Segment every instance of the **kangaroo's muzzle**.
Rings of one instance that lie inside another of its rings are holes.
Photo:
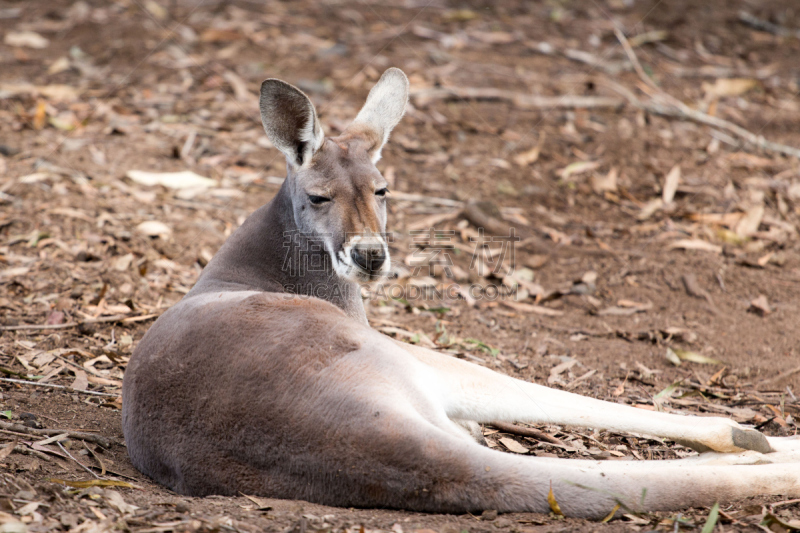
[[[375,274],[381,272],[387,257],[384,247],[381,243],[362,243],[352,246],[350,253],[353,263],[366,272],[370,274]]]

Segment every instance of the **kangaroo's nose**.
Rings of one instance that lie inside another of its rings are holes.
[[[383,246],[379,244],[355,244],[351,250],[351,258],[359,267],[368,272],[372,273],[380,270],[386,259],[386,255]]]

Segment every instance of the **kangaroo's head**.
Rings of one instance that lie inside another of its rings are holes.
[[[339,137],[325,138],[313,104],[302,91],[280,80],[268,79],[261,86],[260,107],[263,126],[270,141],[286,156],[288,172],[286,186],[291,200],[294,222],[301,233],[322,244],[330,256],[333,268],[339,276],[359,282],[376,280],[386,275],[390,267],[389,254],[385,236],[387,183],[374,164],[381,158],[381,150],[404,113],[408,97],[408,81],[401,69],[389,68],[369,93],[366,103],[350,126]]]

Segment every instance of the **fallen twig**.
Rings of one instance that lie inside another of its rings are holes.
[[[390,194],[390,198],[396,200],[442,205],[450,207],[461,207],[465,204],[460,201],[443,198],[432,197],[418,194],[409,193],[405,193],[397,191],[392,191]]]
[[[524,239],[523,243],[528,251],[544,254],[554,254],[554,248],[533,233],[532,229],[523,225],[505,220],[497,208],[490,203],[484,202],[469,202],[459,214],[477,228],[482,228],[490,235],[505,237],[519,237]],[[516,232],[511,234],[512,229]]]
[[[644,104],[640,102],[637,106],[651,113],[663,116],[688,119],[727,131],[756,147],[765,151],[778,153],[793,157],[800,158],[800,149],[766,140],[763,136],[755,134],[733,123],[707,114],[698,110],[692,109],[682,103],[678,106],[663,105],[651,102]]]
[[[627,70],[631,70],[631,66],[627,63],[623,62],[609,62],[595,55],[585,51],[572,49],[567,49],[562,53],[565,57],[574,61],[583,63],[602,70],[611,75],[617,75],[621,72]]]
[[[781,373],[774,377],[765,379],[757,383],[755,389],[759,390],[763,387],[770,385],[775,384],[800,372],[800,366],[795,368]]]
[[[112,476],[119,477],[124,479],[128,479],[137,482],[141,481],[140,479],[123,474],[107,469],[106,472],[107,475]],[[96,470],[103,470],[97,466],[89,465],[89,468]],[[140,487],[135,485],[131,487],[140,490],[144,490]]]
[[[496,421],[488,424],[504,432],[521,436],[530,437],[537,440],[561,446],[566,446],[562,441],[548,434],[533,428],[524,427],[509,423]]]
[[[660,90],[650,77],[646,73],[640,63],[632,47],[627,39],[619,28],[615,27],[614,31],[634,69],[638,76],[650,87],[660,92]]]
[[[560,50],[555,48],[551,43],[529,41],[524,44],[531,50],[547,56],[552,56],[558,53],[571,60],[589,65],[613,76],[617,76],[622,71],[631,69],[629,62],[617,61],[608,61],[586,51],[573,49]]]
[[[800,38],[800,30],[795,30],[766,21],[758,18],[746,11],[743,10],[738,13],[738,19],[744,24],[757,30],[767,32],[782,37],[795,37]]]
[[[763,136],[754,134],[748,130],[733,123],[692,108],[660,89],[646,73],[637,59],[634,51],[621,31],[615,30],[617,36],[633,64],[637,74],[646,85],[653,90],[656,96],[651,98],[651,102],[642,102],[629,89],[609,80],[605,83],[627,99],[630,104],[653,114],[668,117],[687,119],[723,130],[760,149],[785,155],[800,158],[800,149],[766,140]]]
[[[30,455],[42,460],[46,462],[51,462],[51,458],[44,453],[37,450],[31,449],[24,445],[18,445],[14,447],[14,452],[20,453],[26,455]]]
[[[101,323],[116,322],[129,323],[142,321],[157,317],[160,315],[154,312],[154,314],[135,316],[131,316],[124,314],[88,319],[76,322],[70,322],[61,324],[39,325],[33,325],[27,324],[8,326],[0,326],[0,331],[44,330],[63,329],[85,325]]]
[[[8,375],[15,376],[22,378],[26,377],[26,376],[18,372],[13,371],[2,367],[0,367],[0,373]]]
[[[72,456],[66,448],[60,442],[56,442],[56,443],[66,455],[85,470],[91,475],[98,479],[100,478],[92,470],[88,468]]]
[[[61,389],[71,392],[87,394],[99,396],[115,397],[120,396],[117,394],[107,393],[96,391],[74,389],[71,387],[47,383],[43,383],[31,381],[9,378],[0,378],[0,381],[26,385],[37,386]]]
[[[464,218],[477,228],[483,228],[489,235],[500,236],[509,236],[512,226],[516,230],[515,224],[502,220],[498,208],[489,202],[469,202],[464,208],[461,214]],[[523,239],[527,237],[526,233],[527,228],[523,226],[521,231]],[[496,212],[496,217],[493,212]]]
[[[9,452],[5,451],[11,446],[11,443],[4,443],[3,450],[3,454],[4,458],[10,453],[15,452],[27,455],[31,455],[43,460],[46,462],[50,462],[50,458],[42,452],[35,450],[31,449],[24,445],[15,443],[13,449]]]
[[[37,436],[51,436],[67,434],[69,438],[95,443],[105,448],[109,448],[111,444],[111,440],[101,436],[87,433],[59,429],[35,428],[31,428],[23,425],[10,422],[0,421],[0,428],[18,433]]]
[[[800,503],[800,499],[788,499],[790,500],[785,500],[769,504],[769,507],[774,510],[775,508],[788,505],[792,505],[796,503]]]
[[[740,521],[735,518],[731,515],[725,512],[721,509],[719,511],[719,515],[726,519],[727,520],[733,525],[748,526],[749,524]]]
[[[94,370],[89,367],[84,367],[74,362],[69,360],[62,356],[56,354],[55,357],[68,365],[80,370],[87,372],[99,378],[110,381],[107,377]]]
[[[438,87],[416,90],[410,94],[416,105],[423,107],[433,101],[442,100],[468,100],[501,101],[509,102],[516,107],[522,109],[586,108],[618,108],[625,103],[619,99],[612,97],[603,97],[568,95],[550,97],[492,88],[456,87]]]
[[[84,442],[84,446],[92,456],[98,463],[100,465],[101,471],[101,476],[105,476],[106,472],[106,467],[105,465],[97,453],[93,450]]]

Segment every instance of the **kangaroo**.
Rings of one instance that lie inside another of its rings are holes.
[[[338,137],[326,138],[309,97],[283,80],[267,79],[260,88],[260,113],[267,137],[287,158],[288,176],[274,199],[253,213],[232,235],[206,267],[190,292],[156,321],[136,347],[124,377],[122,423],[130,460],[139,471],[178,493],[196,496],[250,494],[346,507],[375,507],[446,513],[474,512],[489,509],[511,512],[550,512],[550,489],[565,515],[602,518],[618,508],[629,512],[673,510],[760,495],[800,496],[800,439],[772,438],[724,418],[695,417],[647,411],[585,397],[519,380],[444,354],[400,342],[369,328],[359,286],[387,275],[390,259],[386,239],[387,183],[375,166],[391,132],[405,112],[409,83],[403,71],[390,67],[373,88],[353,123]],[[686,459],[657,461],[599,461],[528,457],[500,452],[482,445],[475,424],[494,421],[559,424],[653,435],[683,443],[703,453]]]

